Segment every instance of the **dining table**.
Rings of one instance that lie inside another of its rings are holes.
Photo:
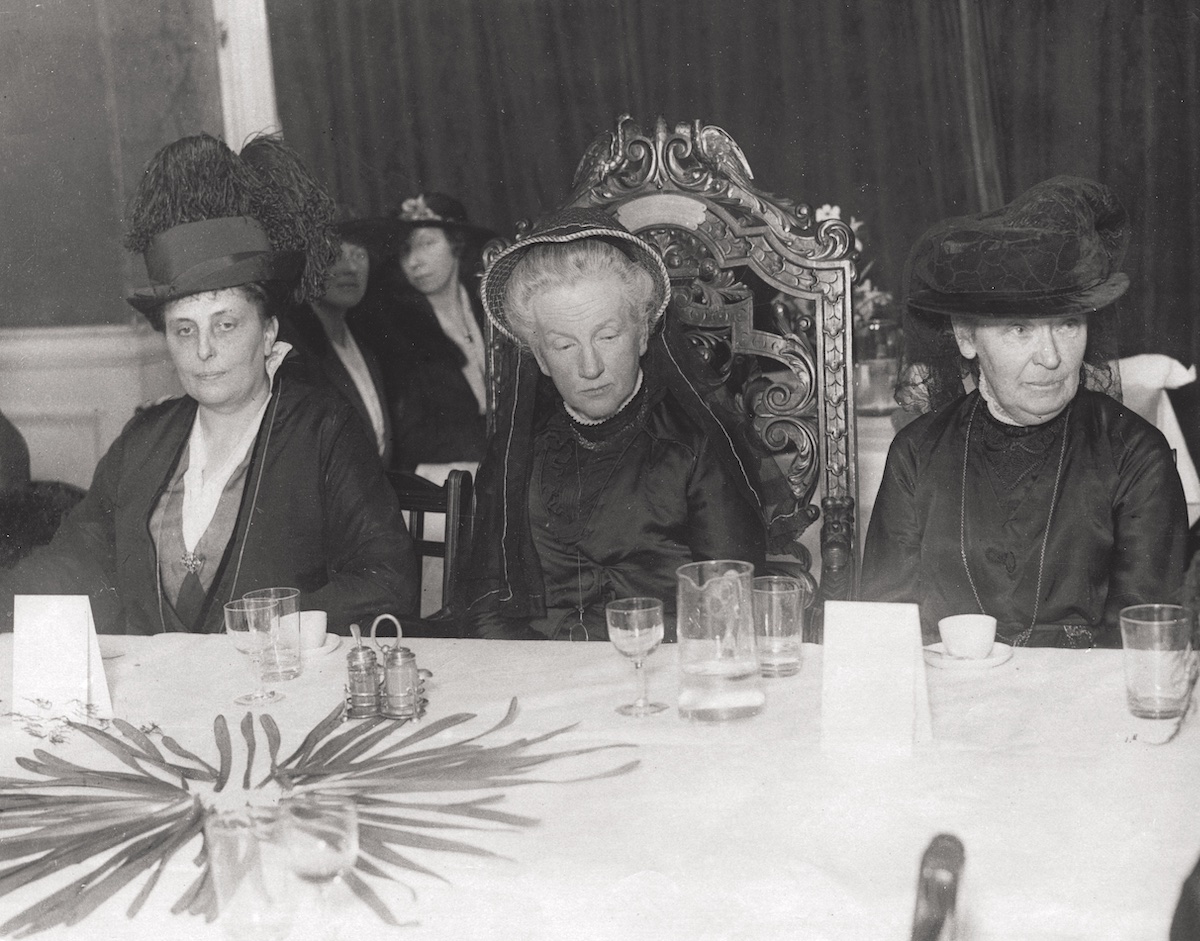
[[[1135,720],[1126,709],[1121,650],[1018,649],[998,666],[925,667],[933,735],[906,756],[822,748],[821,724],[822,646],[805,643],[799,674],[763,680],[767,704],[757,716],[715,724],[681,719],[675,705],[679,682],[678,647],[664,644],[646,660],[650,696],[672,708],[640,719],[615,712],[637,694],[633,666],[609,644],[413,638],[404,641],[427,671],[425,715],[404,728],[419,729],[461,712],[475,717],[432,736],[429,743],[450,742],[491,729],[517,704],[512,723],[479,740],[496,744],[560,733],[530,746],[534,752],[568,752],[485,794],[501,798],[488,806],[538,821],[529,827],[484,820],[448,833],[487,855],[412,849],[411,856],[430,871],[370,882],[403,926],[387,926],[341,882],[327,895],[334,922],[344,938],[676,941],[778,939],[904,939],[910,936],[920,856],[937,833],[954,834],[966,849],[958,903],[958,937],[974,939],[1165,940],[1182,883],[1200,855],[1200,722]],[[213,726],[219,714],[235,729],[248,709],[233,702],[253,684],[247,662],[222,635],[169,634],[100,637],[114,715],[214,762]],[[142,883],[136,879],[73,927],[54,927],[34,937],[61,939],[219,939],[221,924],[169,910],[196,875],[198,840],[176,853],[138,915],[125,914]],[[287,752],[344,698],[350,637],[307,657],[300,677],[273,685],[285,698],[260,710],[274,717]],[[53,738],[23,722],[12,700],[12,634],[0,636],[0,739],[0,776],[33,779],[15,760],[38,749],[79,764],[120,768],[111,755],[75,728]],[[0,923],[84,871],[81,863],[0,898]],[[315,938],[312,920],[298,916],[289,938]]]

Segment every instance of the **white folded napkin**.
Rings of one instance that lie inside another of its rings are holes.
[[[17,723],[68,718],[91,723],[112,717],[111,700],[88,596],[84,595],[17,595],[14,600],[13,679],[13,720]]]
[[[915,743],[933,740],[921,636],[919,610],[915,604],[897,604],[829,601],[825,604],[823,651],[821,739],[823,751],[900,756],[911,755]]]

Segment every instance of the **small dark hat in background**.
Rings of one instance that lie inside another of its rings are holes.
[[[426,193],[403,201],[400,209],[383,216],[347,218],[336,226],[339,236],[366,248],[376,257],[390,256],[399,252],[408,236],[417,228],[440,228],[447,231],[460,233],[467,243],[480,247],[487,241],[496,237],[496,232],[470,222],[465,208],[459,200],[443,193]]]
[[[443,193],[429,192],[405,200],[395,218],[406,228],[434,227],[450,230],[459,230],[471,235],[494,237],[494,233],[470,222],[464,205],[458,199]]]
[[[1128,276],[1118,271],[1128,242],[1127,215],[1109,188],[1092,180],[1060,175],[1036,185],[1005,206],[983,214],[949,219],[932,227],[921,236],[910,255],[907,278],[909,307],[928,313],[1002,317],[1049,317],[1096,311],[1117,299],[1129,286]]]

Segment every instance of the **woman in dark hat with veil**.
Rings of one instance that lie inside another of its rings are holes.
[[[478,636],[605,640],[604,604],[617,597],[654,596],[673,612],[677,566],[700,559],[731,558],[761,564],[765,559],[766,527],[750,471],[740,458],[732,431],[718,421],[709,386],[696,381],[702,367],[689,345],[665,323],[671,288],[665,264],[654,249],[600,210],[566,210],[548,219],[496,257],[483,278],[484,305],[495,327],[515,342],[514,359],[497,408],[497,428],[478,479],[479,514],[465,595],[468,630]]]
[[[127,298],[164,335],[185,394],[136,414],[102,459],[87,496],[45,549],[25,560],[3,583],[10,617],[12,593],[88,593],[99,631],[147,634],[169,631],[216,632],[223,630],[223,604],[253,589],[284,586],[300,588],[302,607],[326,610],[332,630],[383,613],[415,610],[416,574],[411,544],[374,448],[352,408],[332,392],[277,372],[288,348],[276,340],[280,311],[323,292],[326,270],[337,246],[328,228],[333,208],[328,198],[298,199],[295,182],[308,171],[277,141],[268,160],[241,159],[215,138],[200,134],[165,146],[150,162],[132,204],[127,245],[145,256],[150,283]],[[310,180],[304,191],[321,193]]]
[[[1061,176],[1037,185],[999,211],[943,222],[922,235],[909,258],[905,360],[896,400],[926,413],[900,431],[892,445],[865,545],[861,593],[866,600],[917,602],[927,640],[936,639],[939,618],[978,611],[997,617],[999,639],[1012,644],[1082,647],[1119,645],[1119,610],[1126,605],[1177,600],[1185,564],[1186,506],[1170,448],[1158,430],[1116,400],[1115,316],[1109,306],[1128,288],[1129,278],[1118,270],[1128,237],[1125,213],[1106,186],[1082,179]]]

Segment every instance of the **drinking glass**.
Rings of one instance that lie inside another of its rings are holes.
[[[1156,719],[1181,717],[1189,705],[1196,666],[1192,645],[1193,616],[1190,609],[1175,604],[1143,604],[1124,608],[1120,613],[1128,707],[1134,717]]]
[[[267,648],[263,651],[265,680],[271,682],[294,679],[302,672],[302,653],[298,589],[287,587],[274,587],[249,591],[243,597],[248,600],[268,600],[276,602],[279,607],[278,625]]]
[[[325,936],[333,939],[338,933],[329,916],[326,893],[328,886],[354,868],[359,852],[357,808],[353,801],[347,798],[328,795],[307,794],[285,799],[280,804],[281,812],[277,837],[293,873],[301,879],[317,886]]]
[[[622,715],[637,716],[651,715],[666,710],[666,704],[649,702],[646,675],[643,667],[644,659],[658,647],[664,636],[663,604],[659,599],[644,597],[636,597],[609,602],[606,606],[606,615],[609,637],[614,646],[624,655],[632,659],[636,675],[639,679],[640,695],[635,702],[618,707],[616,711]]]
[[[224,936],[231,941],[280,941],[288,936],[292,927],[295,904],[293,878],[272,838],[278,819],[278,808],[247,807],[241,810],[220,812],[209,815],[204,826],[210,873],[218,904],[219,918]]]
[[[753,579],[753,611],[758,659],[761,675],[765,677],[783,677],[793,675],[800,671],[803,634],[803,615],[810,596],[809,586],[797,578],[786,576],[760,576]]]
[[[243,599],[228,602],[224,606],[226,632],[234,646],[248,657],[257,685],[256,691],[235,698],[235,702],[242,705],[262,705],[278,701],[285,697],[277,691],[264,689],[263,653],[269,646],[278,621],[278,604],[270,599]]]

